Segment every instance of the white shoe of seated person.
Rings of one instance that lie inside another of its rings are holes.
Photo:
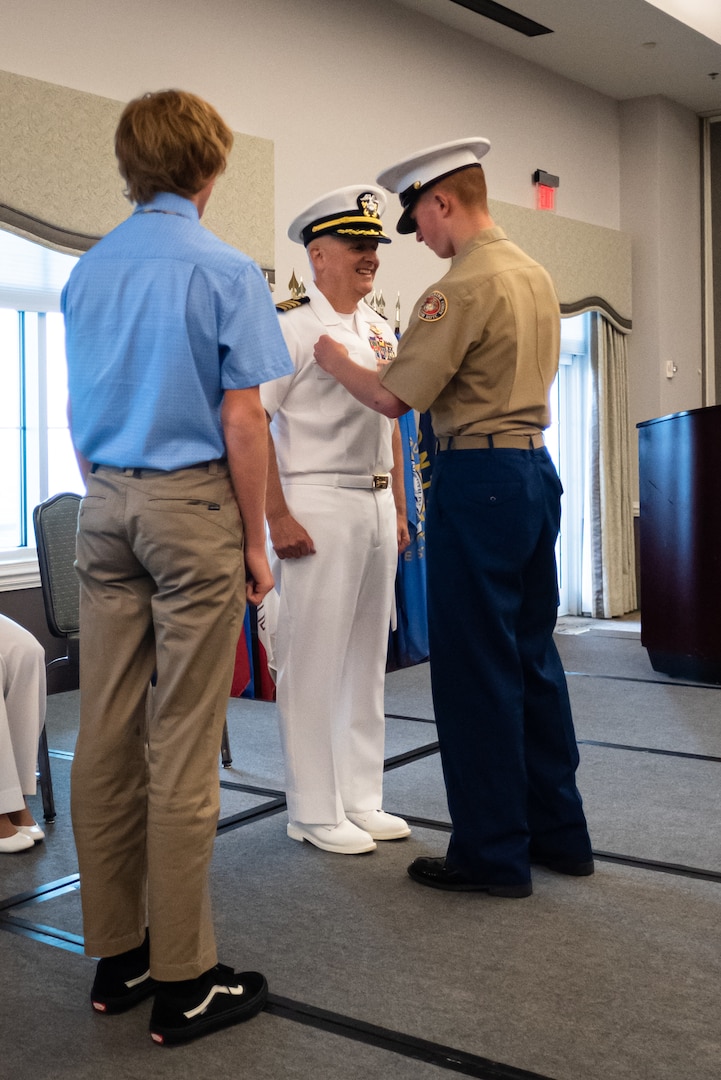
[[[9,837],[0,838],[0,853],[5,854],[11,854],[26,850],[34,846],[34,840],[26,834],[19,831],[17,831]]]
[[[17,826],[18,831],[23,833],[37,843],[45,838],[45,834],[41,827],[35,822],[31,825],[23,825]]]

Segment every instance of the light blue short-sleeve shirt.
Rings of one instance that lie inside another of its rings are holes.
[[[141,207],[79,259],[63,291],[61,304],[65,319],[68,380],[73,444],[91,462],[113,466],[172,470],[225,456],[220,412],[224,390],[249,388],[293,371],[267,283],[255,262],[202,227],[193,202],[165,192]]]

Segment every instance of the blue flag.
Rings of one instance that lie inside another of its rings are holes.
[[[425,501],[415,416],[412,410],[399,418],[402,445],[404,449],[404,477],[409,531],[411,539],[410,546],[399,556],[396,584],[397,629],[390,634],[387,670],[391,671],[421,663],[428,659],[428,638],[426,604],[425,540],[424,532]]]

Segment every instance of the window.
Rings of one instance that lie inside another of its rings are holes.
[[[592,563],[591,559],[589,471],[591,410],[593,393],[590,358],[590,315],[586,313],[561,320],[561,355],[558,375],[551,392],[552,423],[546,434],[548,450],[556,465],[563,484],[561,533],[558,540],[557,553],[560,599],[559,614],[581,615],[592,611]]]
[[[83,490],[67,427],[66,410],[67,391],[63,320],[59,310],[60,292],[77,258],[52,251],[14,235],[0,231],[0,459],[4,465],[0,474],[0,588],[33,583],[35,543],[31,514],[36,503],[62,490]]]

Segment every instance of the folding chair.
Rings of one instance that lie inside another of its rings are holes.
[[[53,636],[66,640],[66,654],[51,661],[47,666],[48,673],[60,666],[69,666],[77,672],[79,664],[79,589],[75,566],[75,543],[80,495],[66,492],[56,495],[35,507],[33,515],[43,600],[48,627]],[[46,730],[44,726],[39,741],[38,769],[45,821],[55,821],[55,809]]]

